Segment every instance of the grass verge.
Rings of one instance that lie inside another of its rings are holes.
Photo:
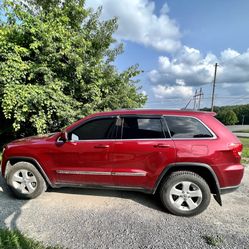
[[[243,145],[242,158],[248,162],[249,160],[249,138],[239,138]]]
[[[62,247],[56,246],[55,247],[47,246],[43,245],[42,243],[29,238],[24,235],[19,231],[18,230],[0,229],[0,249],[62,249]]]

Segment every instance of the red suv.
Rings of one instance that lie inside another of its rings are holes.
[[[140,191],[152,194],[158,193],[163,204],[167,210],[176,215],[189,216],[199,214],[208,207],[212,193],[218,203],[222,205],[220,194],[235,190],[239,185],[243,176],[244,168],[240,163],[242,150],[242,144],[227,128],[214,118],[214,113],[187,111],[159,110],[119,110],[110,112],[104,112],[91,115],[71,125],[61,132],[47,135],[30,137],[13,141],[4,147],[1,169],[3,176],[16,196],[23,198],[35,198],[45,191],[47,186],[55,188],[69,186],[75,186],[101,188],[111,188]]]

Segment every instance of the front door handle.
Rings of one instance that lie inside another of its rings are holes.
[[[105,144],[98,144],[100,145],[95,145],[94,148],[109,148],[109,145]]]
[[[164,144],[161,143],[154,145],[154,147],[159,148],[170,148],[171,146],[167,144]]]

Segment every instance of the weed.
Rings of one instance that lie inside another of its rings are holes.
[[[40,242],[34,240],[23,235],[20,231],[16,230],[2,229],[0,229],[0,249],[62,249],[62,247],[56,246],[55,247],[47,246],[44,245]]]
[[[218,246],[223,243],[223,238],[221,236],[217,235],[216,236],[212,235],[206,235],[202,236],[202,237],[208,245],[214,246]]]

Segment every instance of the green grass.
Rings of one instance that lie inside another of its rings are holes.
[[[240,140],[243,144],[245,148],[245,146],[249,147],[249,138],[240,138]]]
[[[221,236],[217,235],[213,236],[206,235],[202,236],[202,237],[207,244],[215,247],[218,246],[220,246],[223,242],[223,238]]]
[[[20,232],[16,230],[2,229],[0,229],[0,249],[62,249],[62,247],[56,246],[55,247],[47,246],[43,245],[42,243],[29,238],[25,236]]]
[[[249,138],[239,138],[243,145],[242,157],[246,162],[246,159],[249,159]]]

